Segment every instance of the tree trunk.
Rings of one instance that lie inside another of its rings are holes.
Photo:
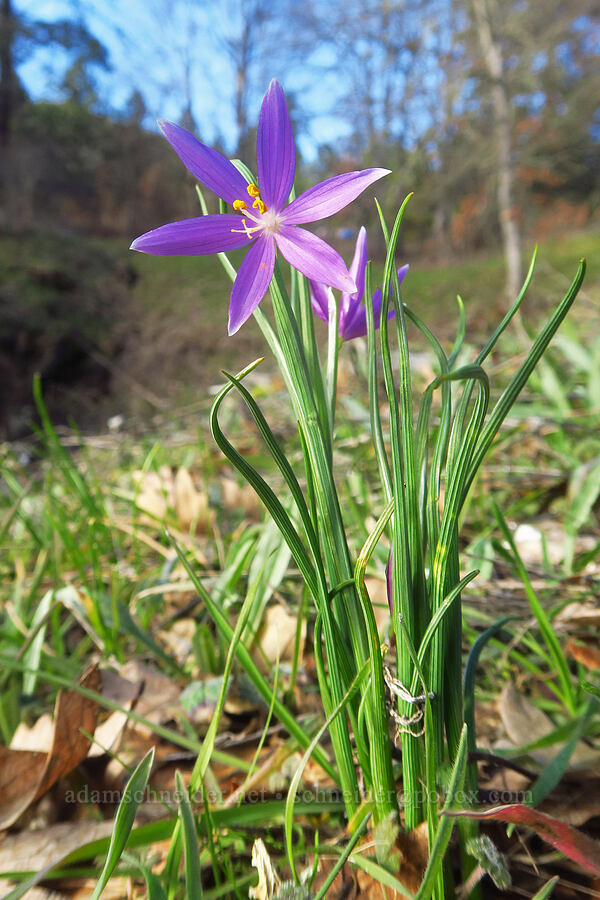
[[[0,17],[0,146],[3,150],[7,147],[10,141],[11,121],[14,104],[15,84],[15,77],[12,54],[12,48],[14,36],[14,21],[11,6],[11,0],[2,0],[2,7]]]
[[[9,208],[11,204],[9,195],[12,176],[12,155],[11,136],[15,94],[16,80],[13,64],[14,21],[11,5],[11,0],[2,0],[0,15],[0,169],[0,226],[6,226],[10,217]]]
[[[494,39],[492,32],[486,0],[472,0],[472,4],[477,32],[485,64],[492,83],[491,97],[493,106],[497,162],[497,200],[506,266],[506,291],[509,299],[515,299],[521,285],[521,238],[514,201],[514,175],[511,148],[511,120],[509,99],[503,77],[503,64],[500,43]]]

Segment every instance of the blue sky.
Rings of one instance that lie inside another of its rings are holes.
[[[232,110],[233,69],[218,48],[219,34],[226,34],[231,24],[211,10],[206,2],[190,0],[179,8],[179,16],[173,13],[174,5],[165,0],[13,0],[16,11],[34,18],[50,21],[73,17],[79,11],[88,28],[107,47],[113,72],[96,72],[102,96],[113,109],[123,109],[135,88],[142,92],[150,114],[146,123],[152,129],[154,117],[178,120],[185,105],[184,60],[188,56],[193,112],[201,139],[209,143],[220,137],[229,151],[235,146],[236,130]],[[274,67],[256,88],[257,95],[252,105],[258,115],[260,99],[271,77],[278,77],[285,89],[301,95],[303,109],[312,111],[305,131],[298,136],[299,150],[308,162],[317,157],[319,143],[334,142],[348,133],[347,125],[333,114],[340,89],[339,79],[320,73],[311,79],[311,65],[317,70],[325,49],[317,47],[301,72]],[[70,62],[69,54],[59,49],[49,47],[39,49],[19,66],[19,75],[32,99],[60,99],[59,85]]]

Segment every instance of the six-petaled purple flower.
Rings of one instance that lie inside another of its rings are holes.
[[[365,272],[367,260],[366,231],[364,227],[359,231],[353,260],[349,272],[356,286],[356,291],[342,290],[338,316],[338,336],[345,341],[367,334],[366,308],[363,302],[365,287]],[[329,311],[331,304],[335,303],[330,287],[323,283],[311,280],[311,299],[314,312],[325,321],[329,321]],[[382,293],[380,288],[373,293],[371,300],[373,307],[375,329],[380,325]],[[401,283],[410,266],[404,265],[396,272]],[[388,318],[394,317],[394,309],[390,308]]]
[[[277,248],[290,264],[311,279],[345,291],[353,291],[355,286],[341,256],[322,239],[298,226],[328,217],[345,207],[372,183],[390,172],[386,169],[375,168],[338,175],[310,188],[287,205],[295,174],[295,145],[283,90],[278,81],[272,80],[263,101],[257,130],[257,155],[258,185],[249,184],[235,166],[219,152],[204,145],[179,126],[163,121],[159,123],[162,131],[190,172],[202,183],[233,207],[235,213],[200,217],[167,224],[136,238],[130,248],[143,252],[162,255],[202,255],[249,246],[249,250],[240,267],[231,294],[229,317],[229,333],[234,334],[253,312],[267,291],[273,275]]]

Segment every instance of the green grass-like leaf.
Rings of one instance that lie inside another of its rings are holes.
[[[91,900],[98,900],[105,888],[112,874],[120,859],[132,829],[138,807],[143,797],[148,781],[154,758],[154,748],[151,748],[138,765],[132,774],[125,788],[116,814],[113,832],[106,860],[98,882],[93,892]]]

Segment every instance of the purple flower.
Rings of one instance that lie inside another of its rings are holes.
[[[366,231],[363,226],[359,231],[353,260],[349,272],[357,288],[353,293],[343,289],[339,307],[338,334],[341,339],[346,341],[367,334],[366,308],[363,304],[365,285],[365,272],[367,261]],[[314,312],[327,323],[329,317],[329,306],[334,300],[328,285],[311,280],[311,299]],[[375,329],[380,326],[382,293],[380,287],[372,295]],[[410,266],[404,265],[398,271],[398,278],[401,283]],[[387,318],[391,319],[395,315],[392,307]]]
[[[297,226],[331,216],[346,206],[375,181],[389,173],[387,169],[375,168],[338,175],[312,187],[286,206],[293,184],[295,171],[295,145],[283,90],[277,81],[273,79],[263,100],[258,126],[257,145],[258,186],[248,183],[235,166],[219,152],[200,143],[188,132],[176,125],[165,121],[158,122],[162,131],[190,172],[202,183],[234,208],[234,214],[210,215],[167,224],[136,238],[130,248],[143,252],[162,255],[202,255],[249,246],[249,250],[240,267],[231,294],[229,316],[229,334],[234,334],[253,312],[267,291],[273,274],[277,249],[290,264],[309,278],[342,290],[353,290],[355,286],[340,255],[319,237]]]

